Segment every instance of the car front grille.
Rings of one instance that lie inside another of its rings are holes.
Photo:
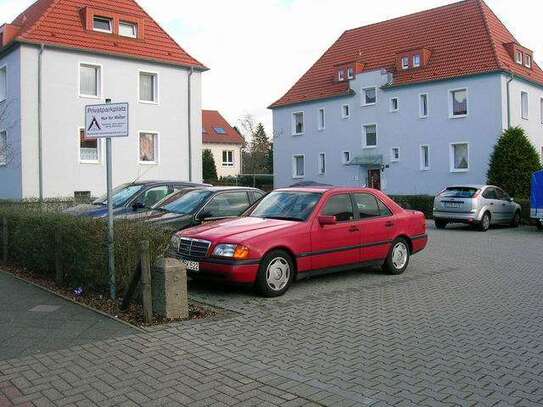
[[[190,260],[195,260],[197,261],[207,257],[209,248],[212,242],[202,240],[186,238],[182,238],[179,246],[178,253],[183,258]]]

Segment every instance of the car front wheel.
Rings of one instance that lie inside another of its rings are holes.
[[[265,256],[261,263],[256,283],[256,287],[259,293],[266,297],[277,297],[282,295],[289,289],[294,277],[294,264],[289,254],[281,250],[277,250],[269,253]]]
[[[442,220],[437,220],[436,218],[435,223],[435,225],[437,229],[445,229],[448,223],[446,221]]]
[[[393,241],[392,248],[383,266],[384,271],[394,275],[399,275],[404,273],[408,266],[410,258],[410,249],[408,244],[406,240],[402,238]]]

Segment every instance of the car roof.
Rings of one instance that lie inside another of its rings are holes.
[[[453,188],[469,188],[480,189],[485,188],[490,186],[492,185],[469,184],[460,184],[456,185],[447,186],[446,189]]]
[[[360,192],[377,191],[371,188],[361,187],[351,187],[329,186],[309,186],[307,187],[291,187],[278,189],[275,191],[286,192],[284,191],[300,192],[304,192],[323,193],[331,191],[336,192],[347,192],[345,193],[354,192]]]
[[[174,180],[140,180],[142,181],[138,181],[131,183],[127,183],[125,184],[132,185],[146,185],[167,184],[179,184],[189,186],[207,186],[210,184],[191,183],[193,182]]]
[[[193,188],[190,189],[197,190],[205,190],[213,192],[238,191],[255,191],[262,192],[262,191],[256,188],[238,186],[240,187],[232,186],[197,186]]]

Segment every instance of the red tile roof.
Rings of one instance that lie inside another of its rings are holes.
[[[238,132],[238,131],[231,126],[218,111],[204,110],[202,112],[202,131],[203,143],[237,144],[242,145],[244,141],[243,137]],[[221,134],[221,130],[217,131],[219,129],[224,129],[224,134]]]
[[[543,85],[543,72],[537,64],[533,63],[533,69],[529,69],[514,63],[504,44],[518,42],[483,0],[467,0],[344,32],[341,36],[283,97],[270,106],[272,108],[309,101],[345,95],[349,93],[349,82],[337,82],[337,65],[346,62],[355,61],[366,71],[386,69],[394,75],[393,85],[403,85],[465,76],[490,72],[507,71]],[[396,65],[398,54],[404,51],[427,48],[432,53],[428,64],[420,68],[398,71]]]
[[[38,0],[22,13],[11,23],[18,27],[18,34],[13,41],[27,43],[42,44],[128,57],[184,66],[188,66],[203,70],[207,68],[181,48],[134,0]],[[85,16],[85,9],[91,9],[98,14],[111,15],[116,18],[126,18],[130,21],[138,22],[141,38],[135,39],[107,33],[101,33],[86,29],[87,23]]]

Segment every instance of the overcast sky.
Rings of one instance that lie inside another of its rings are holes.
[[[271,112],[266,108],[289,89],[293,84],[345,30],[454,2],[449,0],[210,0],[138,0],[141,5],[191,54],[210,68],[203,78],[203,108],[220,110],[233,125],[244,114],[252,114],[256,119],[264,122],[267,129],[271,132]],[[487,0],[487,2],[523,45],[534,50],[536,61],[543,61],[543,31],[540,26],[543,13],[543,0]],[[29,0],[0,0],[0,18],[9,21],[33,1]]]

